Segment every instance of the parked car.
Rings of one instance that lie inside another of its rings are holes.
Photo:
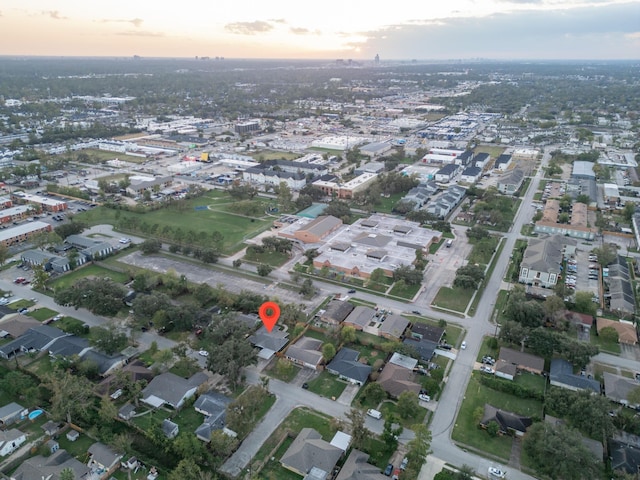
[[[480,367],[480,371],[485,372],[483,373],[494,374],[495,372],[496,371],[489,366],[485,365],[484,365]]]
[[[505,478],[506,474],[507,473],[500,468],[498,467],[489,467],[488,471],[490,479],[491,478],[496,478],[501,479]]]
[[[426,402],[430,402],[430,396],[426,394],[422,394],[422,393],[418,395],[419,400]]]
[[[461,349],[463,350],[466,349],[466,341],[463,341],[461,345]]]
[[[200,350],[198,353],[199,355],[204,357],[208,357],[209,353],[208,351],[204,350]]]
[[[494,365],[495,363],[495,359],[494,359],[490,356],[483,356],[482,358],[482,362],[483,364]]]
[[[303,390],[304,389],[308,389],[309,387],[308,383],[306,382],[305,381],[302,385]]]
[[[390,463],[390,464],[387,465],[383,473],[387,476],[390,476],[393,470],[394,466],[394,465]]]
[[[349,295],[350,294],[352,294],[356,293],[356,290],[355,289],[352,289],[348,290]]]
[[[404,457],[400,465],[400,468],[403,472],[406,468],[408,463],[408,457]]]
[[[400,473],[401,473],[400,469],[395,469],[391,478],[391,480],[399,480]]]

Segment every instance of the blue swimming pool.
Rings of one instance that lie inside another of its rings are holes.
[[[29,420],[33,420],[43,413],[43,410],[39,409],[38,409],[29,413],[28,416]]]

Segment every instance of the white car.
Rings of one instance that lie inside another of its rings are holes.
[[[480,370],[485,373],[494,374],[495,372],[495,370],[491,368],[491,367],[487,365],[484,365],[480,367]]]
[[[124,237],[119,239],[119,243],[124,244],[128,244],[131,240],[128,238]]]
[[[199,355],[204,357],[208,357],[209,353],[208,351],[204,350],[200,350],[198,353]]]
[[[461,345],[461,349],[464,349],[462,350],[466,349],[466,341],[463,341]]]
[[[425,394],[419,394],[418,396],[419,400],[426,402],[430,402],[430,396]]]
[[[506,472],[497,467],[489,467],[488,471],[490,478],[497,478],[501,479],[505,478],[506,474]]]

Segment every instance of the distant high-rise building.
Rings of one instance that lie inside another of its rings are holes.
[[[376,54],[374,61],[375,64],[379,64],[380,61],[379,54]]]

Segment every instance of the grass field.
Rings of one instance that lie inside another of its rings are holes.
[[[293,160],[301,157],[301,155],[296,153],[290,152],[272,151],[266,150],[251,155],[256,161],[277,160],[283,159],[286,160]]]
[[[491,157],[495,159],[505,151],[506,147],[499,146],[479,145],[474,150],[474,154],[483,153],[488,153]]]
[[[41,322],[50,318],[56,315],[58,312],[55,311],[48,308],[39,308],[39,309],[32,311],[27,315]]]
[[[433,300],[433,305],[438,307],[447,309],[462,313],[464,313],[475,290],[471,289],[466,289],[446,287],[441,287]]]
[[[413,285],[404,284],[399,285],[396,283],[389,292],[389,295],[397,296],[408,300],[412,299],[417,293],[421,287],[421,284]]]
[[[598,346],[600,350],[609,353],[617,355],[621,354],[621,349],[619,343],[615,342],[610,342],[597,335],[595,327],[590,330],[590,343]]]
[[[129,275],[125,273],[114,271],[95,264],[92,264],[83,266],[73,271],[59,277],[48,284],[55,290],[59,288],[61,289],[69,287],[75,284],[78,280],[92,276],[99,277],[106,277],[110,278],[117,283],[124,283],[129,280]]]
[[[230,207],[234,202],[225,192],[215,191],[210,191],[202,197],[186,200],[183,208],[163,208],[155,211],[143,213],[137,213],[100,207],[95,208],[90,211],[78,213],[75,218],[90,225],[105,224],[111,224],[118,228],[129,223],[137,225],[145,224],[150,227],[156,226],[156,232],[162,232],[165,227],[170,227],[175,230],[179,229],[184,232],[193,231],[197,235],[201,232],[209,235],[213,232],[220,232],[224,236],[223,247],[223,253],[231,253],[240,249],[245,239],[250,238],[266,230],[272,225],[273,219],[265,215],[254,217],[240,215],[231,212]],[[207,207],[201,210],[195,210],[199,207]]]
[[[338,379],[338,377],[327,372],[328,371],[322,371],[318,377],[308,382],[308,389],[312,392],[330,399],[337,399],[342,393],[346,387],[346,382]]]
[[[70,154],[73,161],[92,164],[104,163],[109,160],[118,159],[121,161],[140,164],[145,162],[147,159],[143,157],[132,156],[117,152],[113,152],[94,149],[85,149],[76,152],[72,152],[63,154],[67,158]],[[83,158],[85,154],[87,158]]]

